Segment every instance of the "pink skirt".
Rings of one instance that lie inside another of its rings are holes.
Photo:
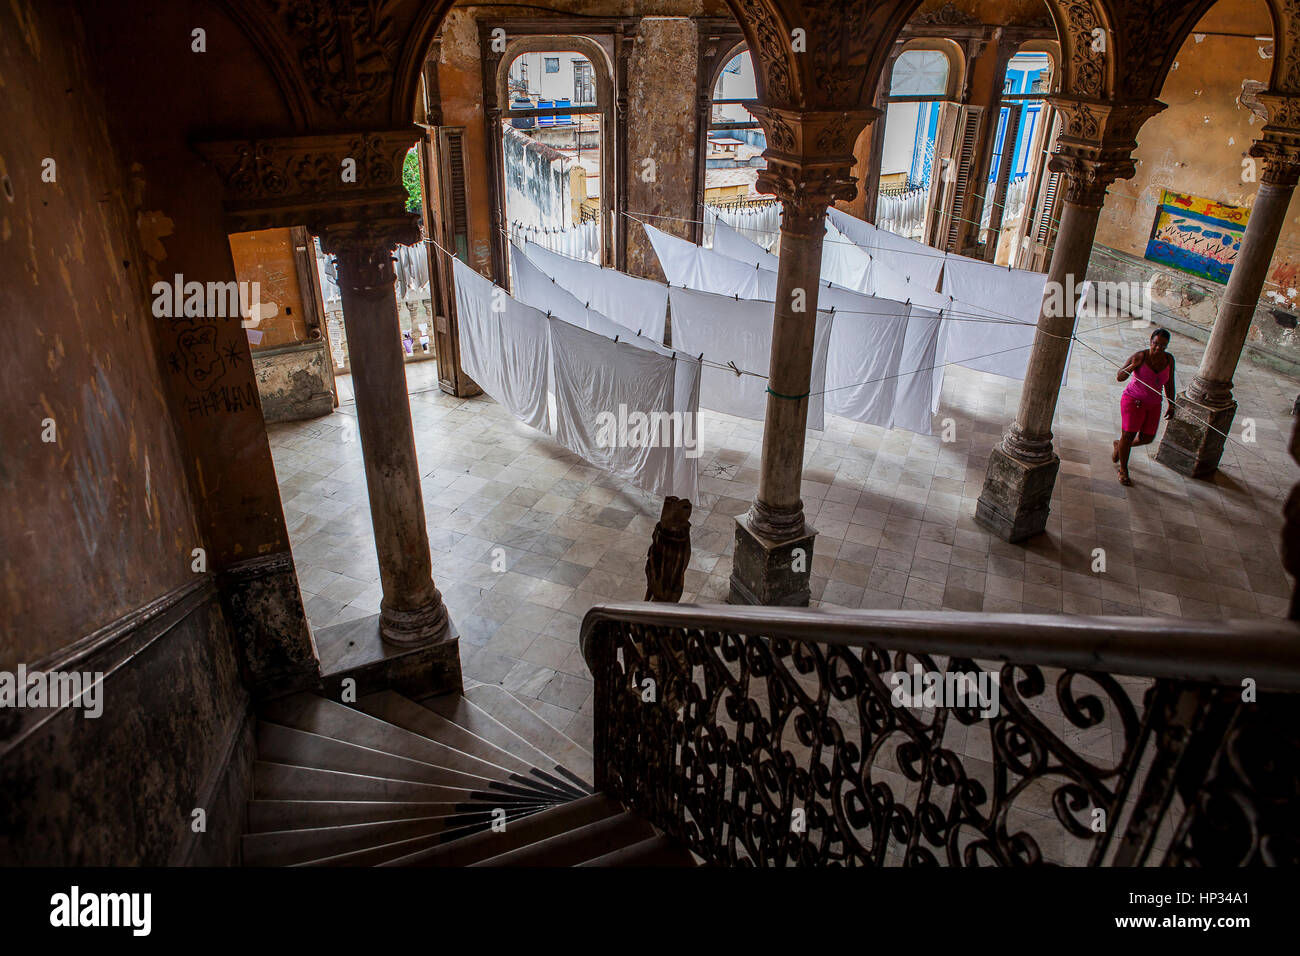
[[[1154,436],[1158,430],[1162,403],[1161,397],[1142,397],[1132,396],[1127,391],[1121,395],[1121,411],[1122,431]]]

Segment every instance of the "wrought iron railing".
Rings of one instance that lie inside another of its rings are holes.
[[[593,607],[582,624],[582,650],[594,677],[596,786],[630,805],[708,862],[726,865],[1017,865],[1277,864],[1297,862],[1300,749],[1300,626],[1286,621],[1197,622],[1188,620],[631,604]],[[924,687],[899,680],[918,668],[945,688],[938,699],[906,696]],[[952,693],[958,685],[973,691],[964,700]]]

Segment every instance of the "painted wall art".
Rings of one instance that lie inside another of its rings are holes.
[[[1220,283],[1226,283],[1240,248],[1250,209],[1163,189],[1145,254],[1146,258],[1188,273]]]

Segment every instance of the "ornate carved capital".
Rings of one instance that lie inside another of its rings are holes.
[[[1164,104],[1153,100],[1130,103],[1120,103],[1071,97],[1053,96],[1047,99],[1060,113],[1064,127],[1058,141],[1059,151],[1050,158],[1049,168],[1066,176],[1065,191],[1067,201],[1078,205],[1099,207],[1103,204],[1107,188],[1116,180],[1130,178],[1136,173],[1132,153],[1136,146],[1136,132],[1147,119],[1164,109]]]
[[[1300,180],[1300,95],[1270,90],[1258,93],[1257,98],[1268,114],[1268,122],[1263,128],[1259,139],[1249,148],[1249,155],[1263,160],[1264,167],[1260,182],[1276,186],[1295,187]]]
[[[323,251],[338,257],[338,283],[341,289],[357,296],[393,295],[395,278],[393,251],[398,244],[408,245],[420,240],[420,228],[414,214],[390,219],[330,224],[319,230]]]
[[[796,111],[756,105],[750,109],[765,129],[769,145],[763,156],[769,165],[757,175],[758,191],[775,195],[784,205],[783,229],[806,230],[821,222],[828,206],[835,201],[853,199],[857,192],[857,184],[852,171],[855,161],[853,149],[860,132],[881,113],[875,109],[826,112]]]
[[[403,129],[247,140],[197,142],[194,148],[215,167],[224,185],[224,203],[230,232],[304,224],[317,233],[319,224],[398,215],[405,210],[406,194],[401,175],[405,154],[421,135],[415,126]]]

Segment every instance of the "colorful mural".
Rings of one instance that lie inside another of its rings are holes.
[[[1239,250],[1249,214],[1249,209],[1163,189],[1145,254],[1146,258],[1219,283],[1226,283]]]

